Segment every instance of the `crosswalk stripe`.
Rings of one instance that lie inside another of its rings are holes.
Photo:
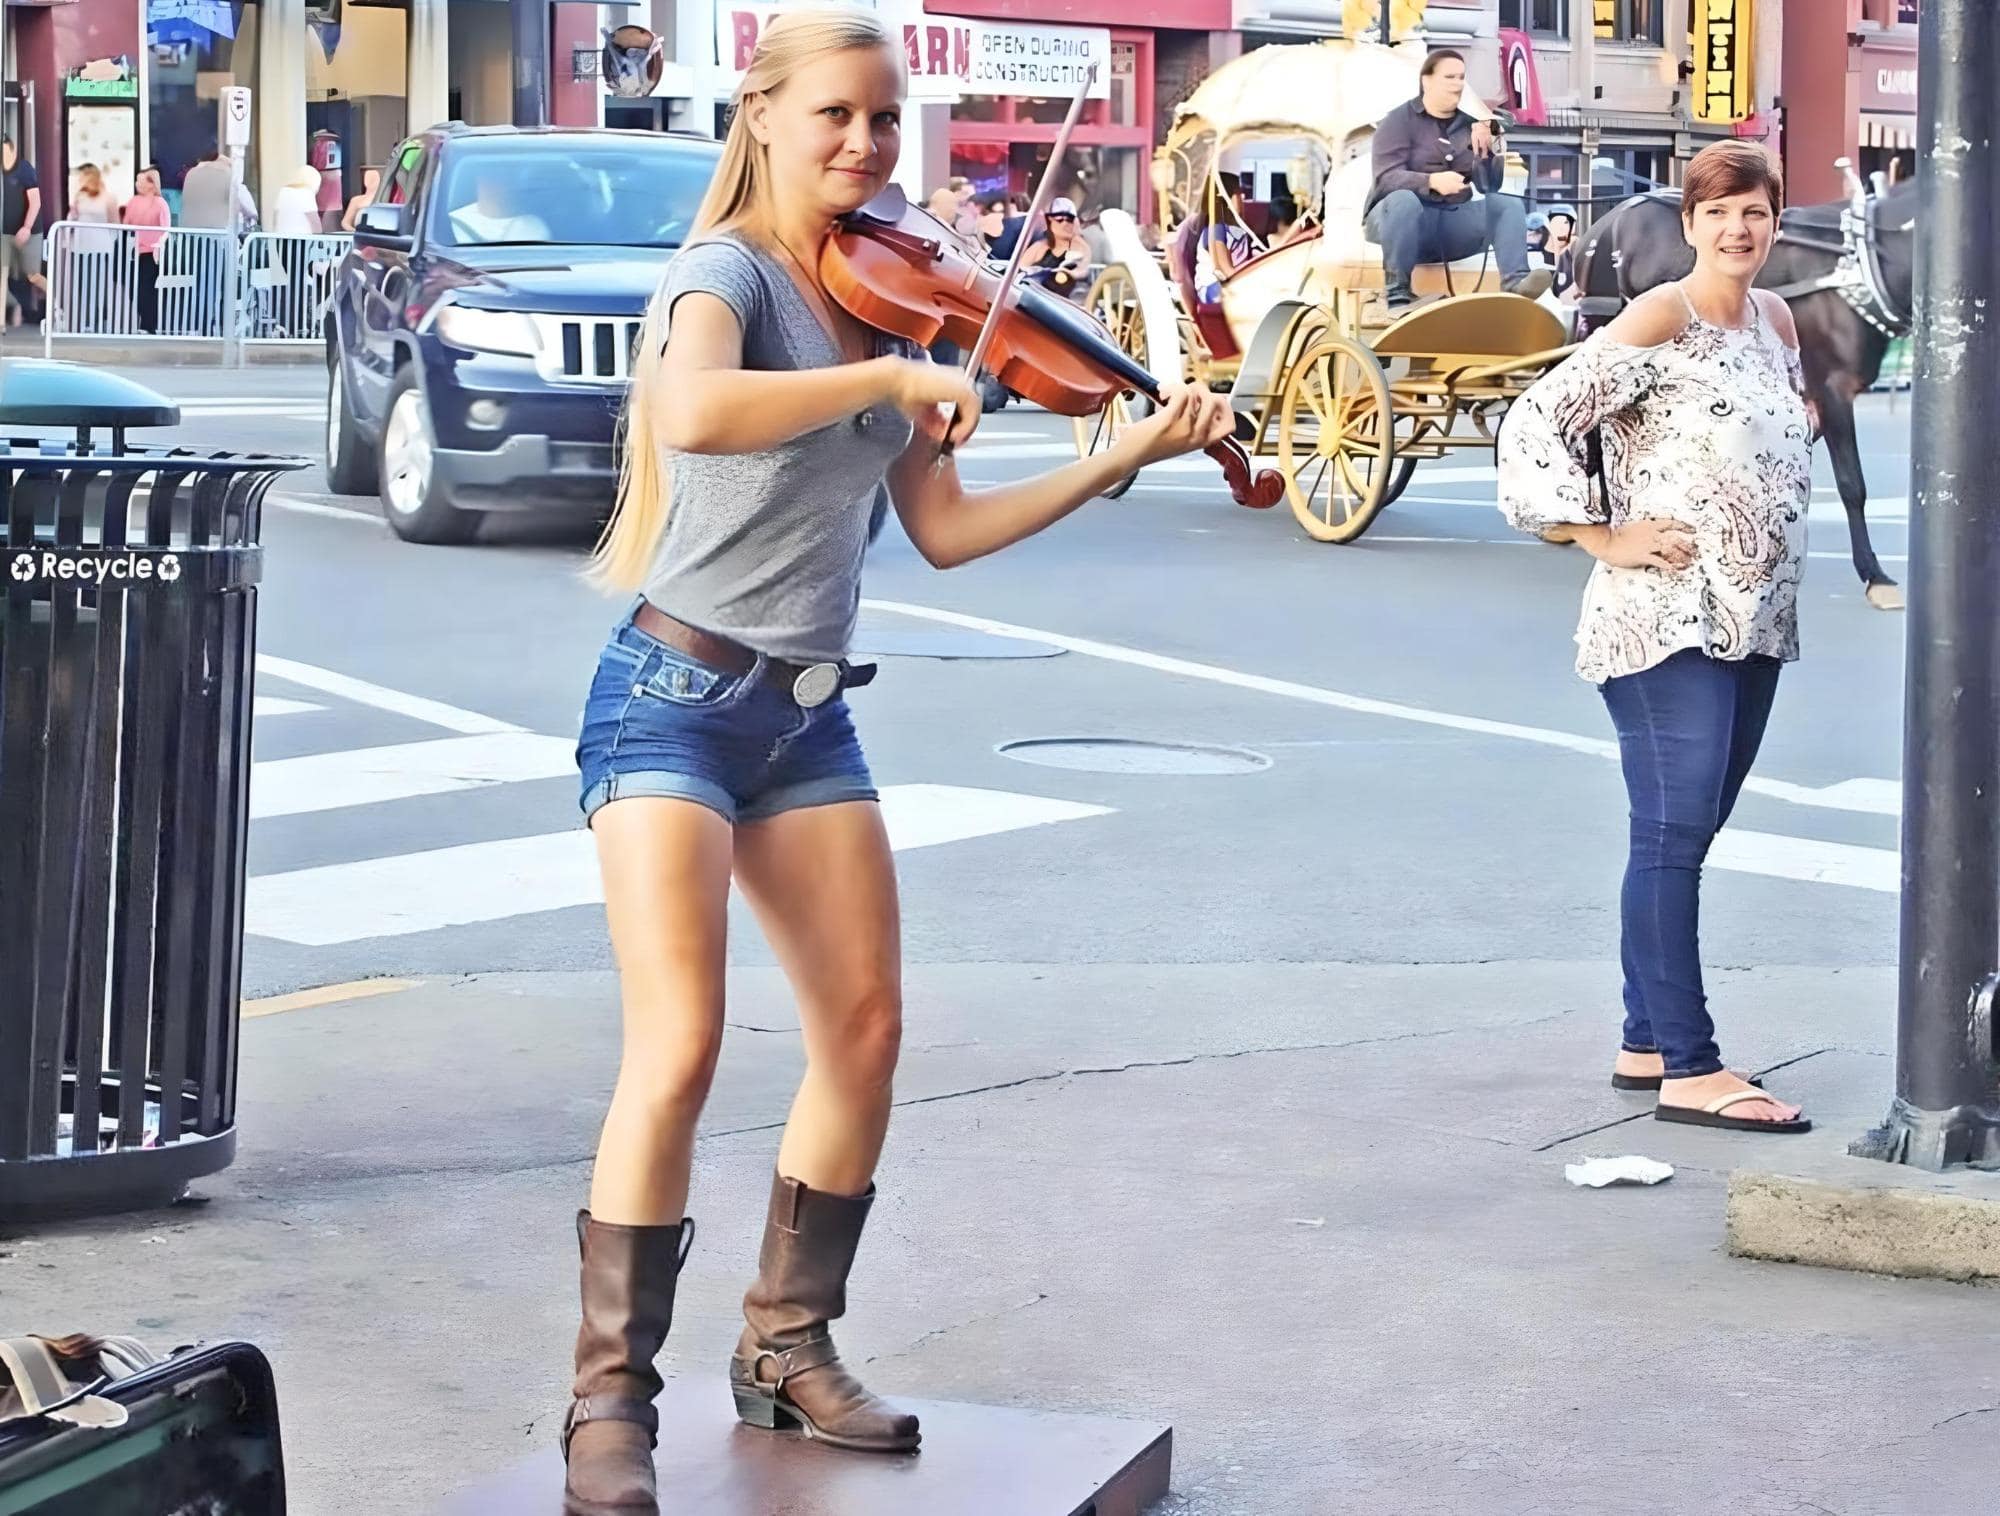
[[[1900,889],[1900,855],[1896,850],[1865,847],[1778,834],[1726,829],[1716,838],[1706,859],[1710,866],[1727,870],[1809,882],[1837,884],[1879,892],[1898,893]]]
[[[602,902],[595,848],[582,826],[560,832],[470,844],[255,877],[249,881],[245,931],[305,946],[328,946],[365,939],[404,935]],[[901,851],[1110,813],[1108,808],[1025,794],[945,785],[911,784],[883,788],[882,806],[893,850]]]
[[[327,407],[319,400],[181,400],[180,411],[181,416],[320,416]]]
[[[317,812],[501,784],[563,777],[575,773],[574,741],[527,732],[500,732],[362,749],[352,749],[253,763],[251,785],[251,817],[261,819]]]
[[[322,710],[322,706],[313,703],[272,696],[254,696],[253,701],[253,718],[259,720]]]
[[[521,732],[525,728],[438,701],[381,686],[317,666],[260,652],[256,658],[257,673],[469,735]]]

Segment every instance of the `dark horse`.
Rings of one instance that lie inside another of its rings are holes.
[[[1856,437],[1853,398],[1876,382],[1889,342],[1908,331],[1911,317],[1916,184],[1909,180],[1870,196],[1850,174],[1850,201],[1790,208],[1783,213],[1777,244],[1756,283],[1786,299],[1798,329],[1807,398],[1816,404],[1848,521],[1853,561],[1872,606],[1900,609],[1903,595],[1875,557],[1865,520],[1866,488]],[[1679,194],[1665,190],[1628,200],[1597,221],[1580,246],[1576,276],[1583,316],[1600,326],[1630,298],[1685,275],[1693,268],[1693,252],[1682,237]]]

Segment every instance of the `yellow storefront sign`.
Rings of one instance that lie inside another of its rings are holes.
[[[1745,120],[1754,112],[1753,63],[1755,40],[1753,0],[1691,0],[1693,60],[1695,68],[1692,113],[1697,120],[1727,125]]]

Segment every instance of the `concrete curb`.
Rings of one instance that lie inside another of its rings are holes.
[[[1725,1245],[1736,1256],[1870,1273],[1962,1281],[2000,1278],[2000,1174],[1972,1171],[1941,1174],[1855,1159],[1845,1159],[1812,1176],[1739,1170],[1729,1176]]]
[[[325,352],[323,343],[285,344],[245,344],[241,363],[225,365],[222,343],[214,341],[178,341],[167,339],[121,342],[115,339],[58,339],[54,341],[49,355],[53,360],[103,366],[134,367],[159,366],[221,368],[324,366]],[[14,334],[0,343],[0,357],[43,358],[42,338],[22,339]]]

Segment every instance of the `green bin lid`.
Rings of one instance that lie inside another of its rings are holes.
[[[9,359],[0,366],[0,425],[121,428],[180,425],[179,405],[148,387],[116,374],[70,362],[29,359]]]

